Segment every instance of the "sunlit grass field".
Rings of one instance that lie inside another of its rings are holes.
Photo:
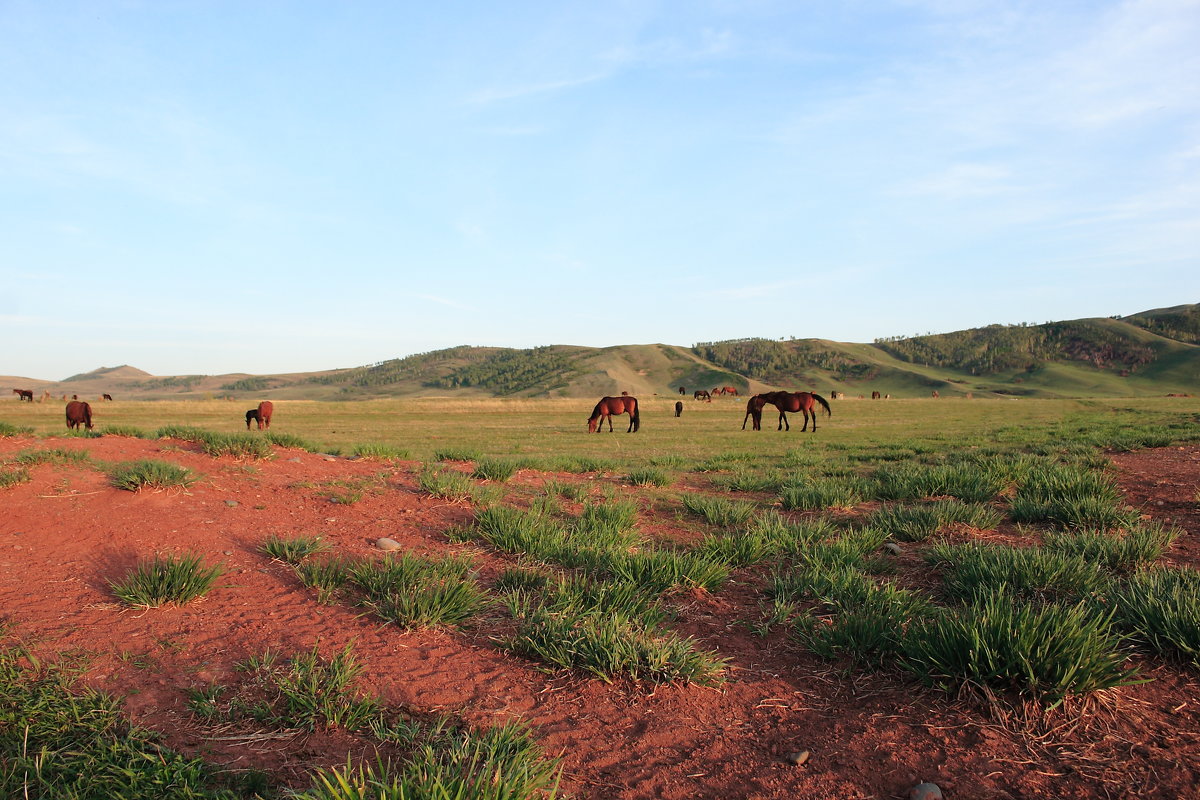
[[[674,417],[675,396],[641,397],[641,430],[627,435],[628,416],[613,419],[614,433],[587,434],[586,423],[593,403],[580,400],[418,399],[341,402],[276,401],[271,433],[297,436],[330,452],[347,454],[364,445],[386,445],[424,462],[447,450],[468,450],[485,456],[529,459],[604,458],[630,468],[674,459],[699,460],[723,455],[747,463],[766,463],[798,452],[851,451],[866,459],[874,450],[891,454],[884,460],[901,460],[908,449],[920,453],[991,447],[1003,450],[1080,444],[1121,447],[1123,438],[1134,432],[1170,431],[1170,438],[1186,437],[1200,425],[1200,403],[1193,398],[1143,398],[1067,400],[974,400],[948,399],[831,401],[833,416],[820,416],[818,432],[801,432],[802,416],[789,414],[792,431],[776,431],[777,414],[770,405],[763,413],[762,431],[742,430],[746,401],[722,398],[706,404],[686,398],[682,417]],[[148,435],[165,426],[185,425],[222,433],[245,432],[244,413],[252,401],[92,402],[95,431],[133,429]],[[37,435],[67,435],[62,402],[20,403],[14,399],[0,407],[0,421],[32,429]]]

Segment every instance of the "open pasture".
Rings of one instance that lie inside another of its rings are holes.
[[[916,447],[934,452],[972,447],[1064,446],[1081,442],[1102,444],[1106,435],[1116,444],[1131,431],[1153,431],[1167,424],[1196,419],[1200,406],[1194,398],[1138,398],[1071,400],[1007,400],[913,399],[831,401],[833,416],[820,415],[817,433],[777,432],[777,413],[771,405],[763,413],[762,431],[742,430],[747,398],[720,398],[710,403],[688,401],[682,417],[674,417],[675,396],[642,397],[642,430],[628,435],[624,430],[587,435],[586,420],[593,403],[574,399],[519,400],[435,398],[341,402],[276,401],[272,433],[295,435],[330,452],[348,454],[358,445],[379,444],[404,450],[413,460],[431,460],[440,451],[463,450],[490,456],[550,460],[566,458],[606,458],[630,466],[657,459],[696,460],[725,455],[766,463],[793,451],[851,450],[863,453]],[[184,425],[224,433],[245,432],[244,412],[258,400],[92,402],[95,429],[134,429],[150,434],[163,427]],[[36,433],[59,435],[65,432],[62,403],[20,404],[15,397],[0,409],[0,420],[33,428]]]
[[[769,409],[761,431],[741,430],[745,399],[691,404],[675,419],[672,396],[644,399],[640,432],[586,433],[590,402],[419,399],[342,403],[276,401],[272,431],[245,430],[245,401],[93,403],[96,431],[66,433],[61,403],[0,407],[0,607],[0,711],[0,751],[21,752],[0,775],[0,790],[11,795],[161,797],[156,784],[188,785],[181,797],[232,798],[444,796],[513,798],[902,797],[921,779],[939,782],[948,797],[1180,797],[1200,779],[1200,636],[1198,412],[1191,398],[1068,401],[838,400],[816,433],[777,432]],[[211,449],[236,440],[283,447]],[[379,537],[394,539],[400,552],[380,552]],[[54,719],[95,720],[61,729]],[[409,794],[382,792],[399,781]]]

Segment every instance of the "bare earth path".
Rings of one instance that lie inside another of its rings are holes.
[[[996,715],[889,675],[849,674],[799,649],[777,630],[764,637],[753,634],[764,571],[740,573],[720,592],[682,595],[676,629],[732,661],[728,682],[717,688],[606,683],[513,657],[494,645],[506,625],[500,615],[467,631],[400,631],[346,606],[320,605],[286,565],[271,561],[258,550],[267,536],[321,535],[341,554],[379,557],[374,541],[385,535],[420,553],[469,552],[477,556],[484,582],[507,562],[481,549],[447,542],[446,528],[470,523],[471,511],[418,492],[414,464],[390,465],[281,450],[272,461],[251,463],[207,457],[185,444],[108,436],[96,439],[0,438],[0,459],[30,449],[86,450],[98,462],[156,458],[180,464],[204,476],[187,491],[133,493],[114,489],[96,468],[37,466],[31,481],[0,492],[0,612],[14,637],[41,653],[86,655],[83,682],[121,697],[130,720],[163,733],[168,745],[232,769],[267,769],[297,788],[314,767],[344,765],[347,753],[369,755],[369,743],[341,733],[265,737],[207,727],[187,710],[185,689],[233,679],[235,665],[269,648],[286,655],[318,647],[329,656],[351,643],[365,669],[360,688],[388,703],[457,714],[480,726],[517,718],[530,722],[545,751],[564,759],[563,789],[578,798],[903,798],[919,780],[936,781],[950,798],[1187,797],[1200,782],[1200,676],[1180,667],[1140,663],[1152,683],[1122,690],[1094,703],[1083,723],[1056,718],[1061,727]],[[1200,448],[1113,455],[1131,504],[1185,531],[1169,558],[1194,566],[1200,562],[1200,511],[1194,495],[1200,482]],[[186,551],[225,565],[227,573],[207,598],[182,608],[130,611],[114,602],[106,582],[123,577],[141,557]],[[358,480],[372,487],[354,504],[331,503],[328,482]],[[812,759],[801,768],[786,763],[786,753],[808,749]],[[539,483],[544,476],[522,471],[511,484]]]

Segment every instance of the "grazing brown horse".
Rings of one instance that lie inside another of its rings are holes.
[[[752,420],[752,430],[761,430],[761,417],[762,411],[767,402],[764,395],[754,395],[748,400],[746,414],[743,421],[742,430],[745,430],[747,420]]]
[[[67,404],[65,411],[66,421],[68,429],[78,429],[81,425],[85,425],[88,430],[93,428],[90,404],[86,402],[80,401],[72,401]]]
[[[259,426],[261,429],[261,420],[259,412],[257,408],[246,410],[245,415],[246,427],[248,431],[250,428],[251,421],[259,422]]]
[[[25,389],[17,389],[15,388],[11,391],[19,396],[19,401],[27,400],[32,403],[33,401],[33,391]]]
[[[711,402],[711,397],[710,393],[706,390],[696,390],[693,394],[694,400],[704,399]]]
[[[881,395],[880,392],[876,391],[872,391],[871,395],[871,399],[880,399]]]
[[[605,396],[597,403],[588,420],[588,432],[600,432],[603,422],[607,418],[610,432],[613,430],[611,415],[629,413],[630,417],[630,424],[627,432],[636,432],[640,427],[640,418],[637,399],[631,396],[621,396],[615,397]]]
[[[679,388],[678,386],[678,391],[679,395],[685,395],[686,393],[685,388],[684,386],[680,386]]]
[[[940,398],[940,394],[937,390],[933,390],[932,393],[932,398],[936,399]]]
[[[731,386],[727,386],[722,388],[722,393],[725,395],[734,396],[738,396],[738,391],[735,387]]]
[[[809,392],[791,392],[777,391],[762,395],[765,401],[774,405],[779,409],[779,425],[777,430],[790,430],[790,425],[787,420],[785,412],[802,412],[804,416],[804,424],[802,431],[807,430],[808,423],[811,415],[814,433],[817,426],[816,404],[820,404],[830,417],[832,412],[827,401],[820,396]]]
[[[105,401],[113,401],[111,394],[105,393],[103,394],[102,395],[102,400]]]
[[[273,405],[271,401],[261,401],[257,407],[258,417],[258,427],[260,430],[264,428],[269,429],[273,410]]]
[[[675,404],[675,417],[681,417],[684,405],[682,401],[677,401]]]

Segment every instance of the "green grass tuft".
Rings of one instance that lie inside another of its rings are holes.
[[[124,579],[110,582],[110,588],[116,597],[130,606],[142,608],[156,608],[169,604],[181,606],[208,593],[224,569],[220,566],[203,567],[201,557],[195,554],[179,556],[157,556],[152,560],[142,560]]]
[[[169,488],[186,488],[198,479],[190,470],[168,462],[148,459],[131,462],[123,462],[115,466],[109,474],[111,483],[114,487],[131,491],[138,491],[144,488],[159,490]]]

